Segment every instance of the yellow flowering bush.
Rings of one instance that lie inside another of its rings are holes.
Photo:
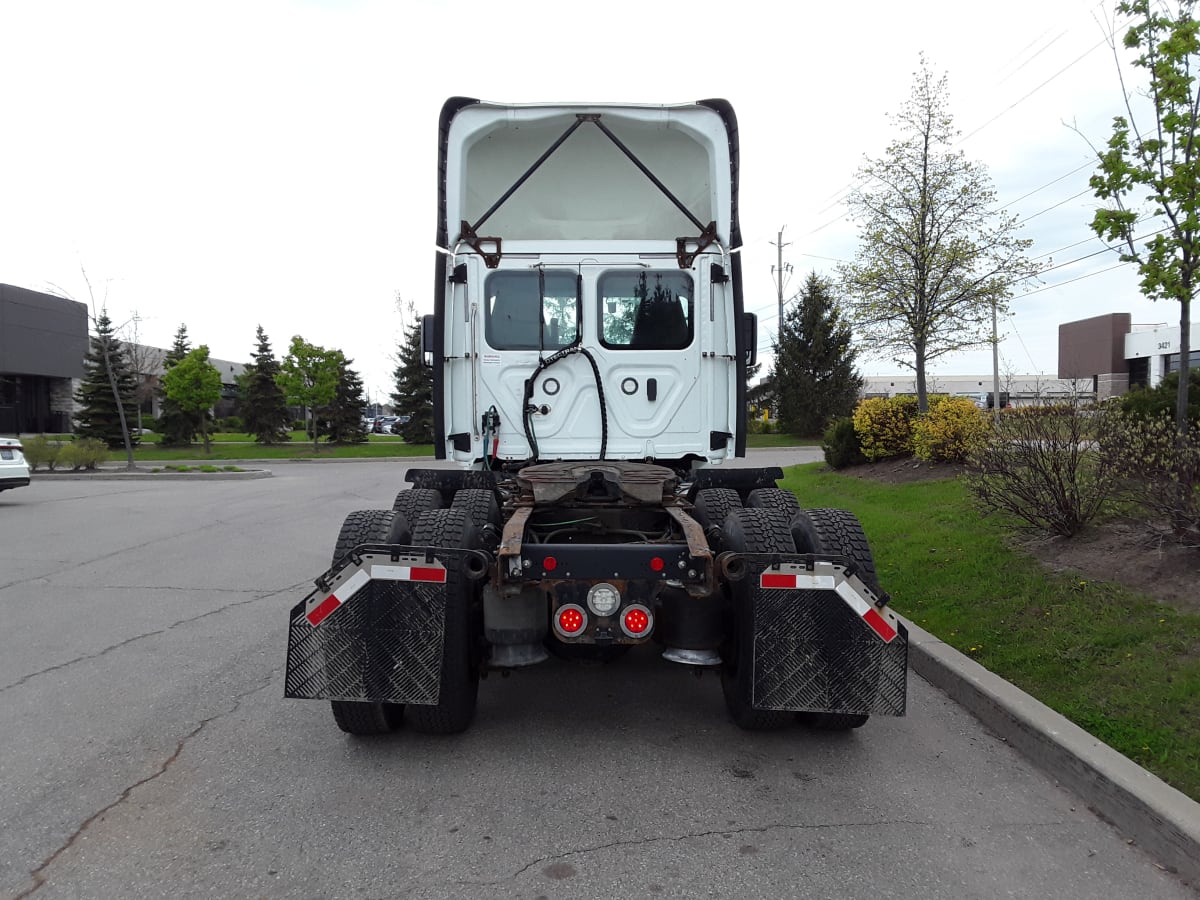
[[[929,411],[914,422],[912,434],[912,449],[915,456],[926,461],[961,461],[985,444],[990,432],[990,426],[986,415],[970,399],[962,397],[944,397],[935,403],[931,403]]]
[[[889,398],[866,398],[859,403],[853,414],[854,428],[860,442],[862,453],[869,461],[873,461],[910,454],[912,450],[913,425],[919,411],[916,396],[900,395]]]

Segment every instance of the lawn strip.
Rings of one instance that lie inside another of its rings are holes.
[[[854,511],[868,534],[883,587],[891,594],[894,608],[963,653],[1029,693],[1191,797],[1200,800],[1200,615],[1185,613],[1121,586],[1046,571],[1037,560],[1007,545],[1012,525],[979,516],[957,478],[892,485],[840,475],[819,463],[786,468],[784,486],[796,492],[803,507],[838,507]]]

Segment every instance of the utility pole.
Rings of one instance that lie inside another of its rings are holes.
[[[993,297],[992,304],[992,334],[993,356],[993,390],[994,396],[993,411],[994,421],[999,422],[1001,404],[1000,395],[1000,384],[998,354],[997,301]]]
[[[777,286],[778,315],[777,334],[781,333],[784,314],[783,310],[784,304],[783,295],[786,277],[792,270],[791,264],[784,265],[782,251],[785,246],[790,246],[790,242],[786,244],[783,241],[783,230],[787,225],[780,227],[777,238],[777,242],[773,242],[777,248],[777,265],[772,267],[772,274]]]

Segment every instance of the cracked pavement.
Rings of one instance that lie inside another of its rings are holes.
[[[41,482],[0,497],[0,849],[0,898],[198,897],[543,898],[671,897],[1178,898],[1197,896],[933,688],[913,676],[907,718],[875,720],[852,734],[742,733],[725,720],[718,681],[660,661],[649,647],[609,666],[573,666],[557,661],[481,685],[478,723],[461,737],[441,738],[402,731],[379,740],[352,740],[335,728],[326,703],[282,700],[287,615],[325,565],[341,519],[352,509],[387,505],[404,482],[402,463],[287,466],[270,479],[239,482]],[[780,454],[760,466],[797,462]]]

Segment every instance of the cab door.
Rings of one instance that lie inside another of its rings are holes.
[[[639,266],[603,269],[596,274],[594,295],[597,312],[596,354],[602,371],[608,415],[610,455],[621,458],[674,458],[707,451],[708,430],[701,379],[701,342],[699,322],[698,279],[693,270]]]

